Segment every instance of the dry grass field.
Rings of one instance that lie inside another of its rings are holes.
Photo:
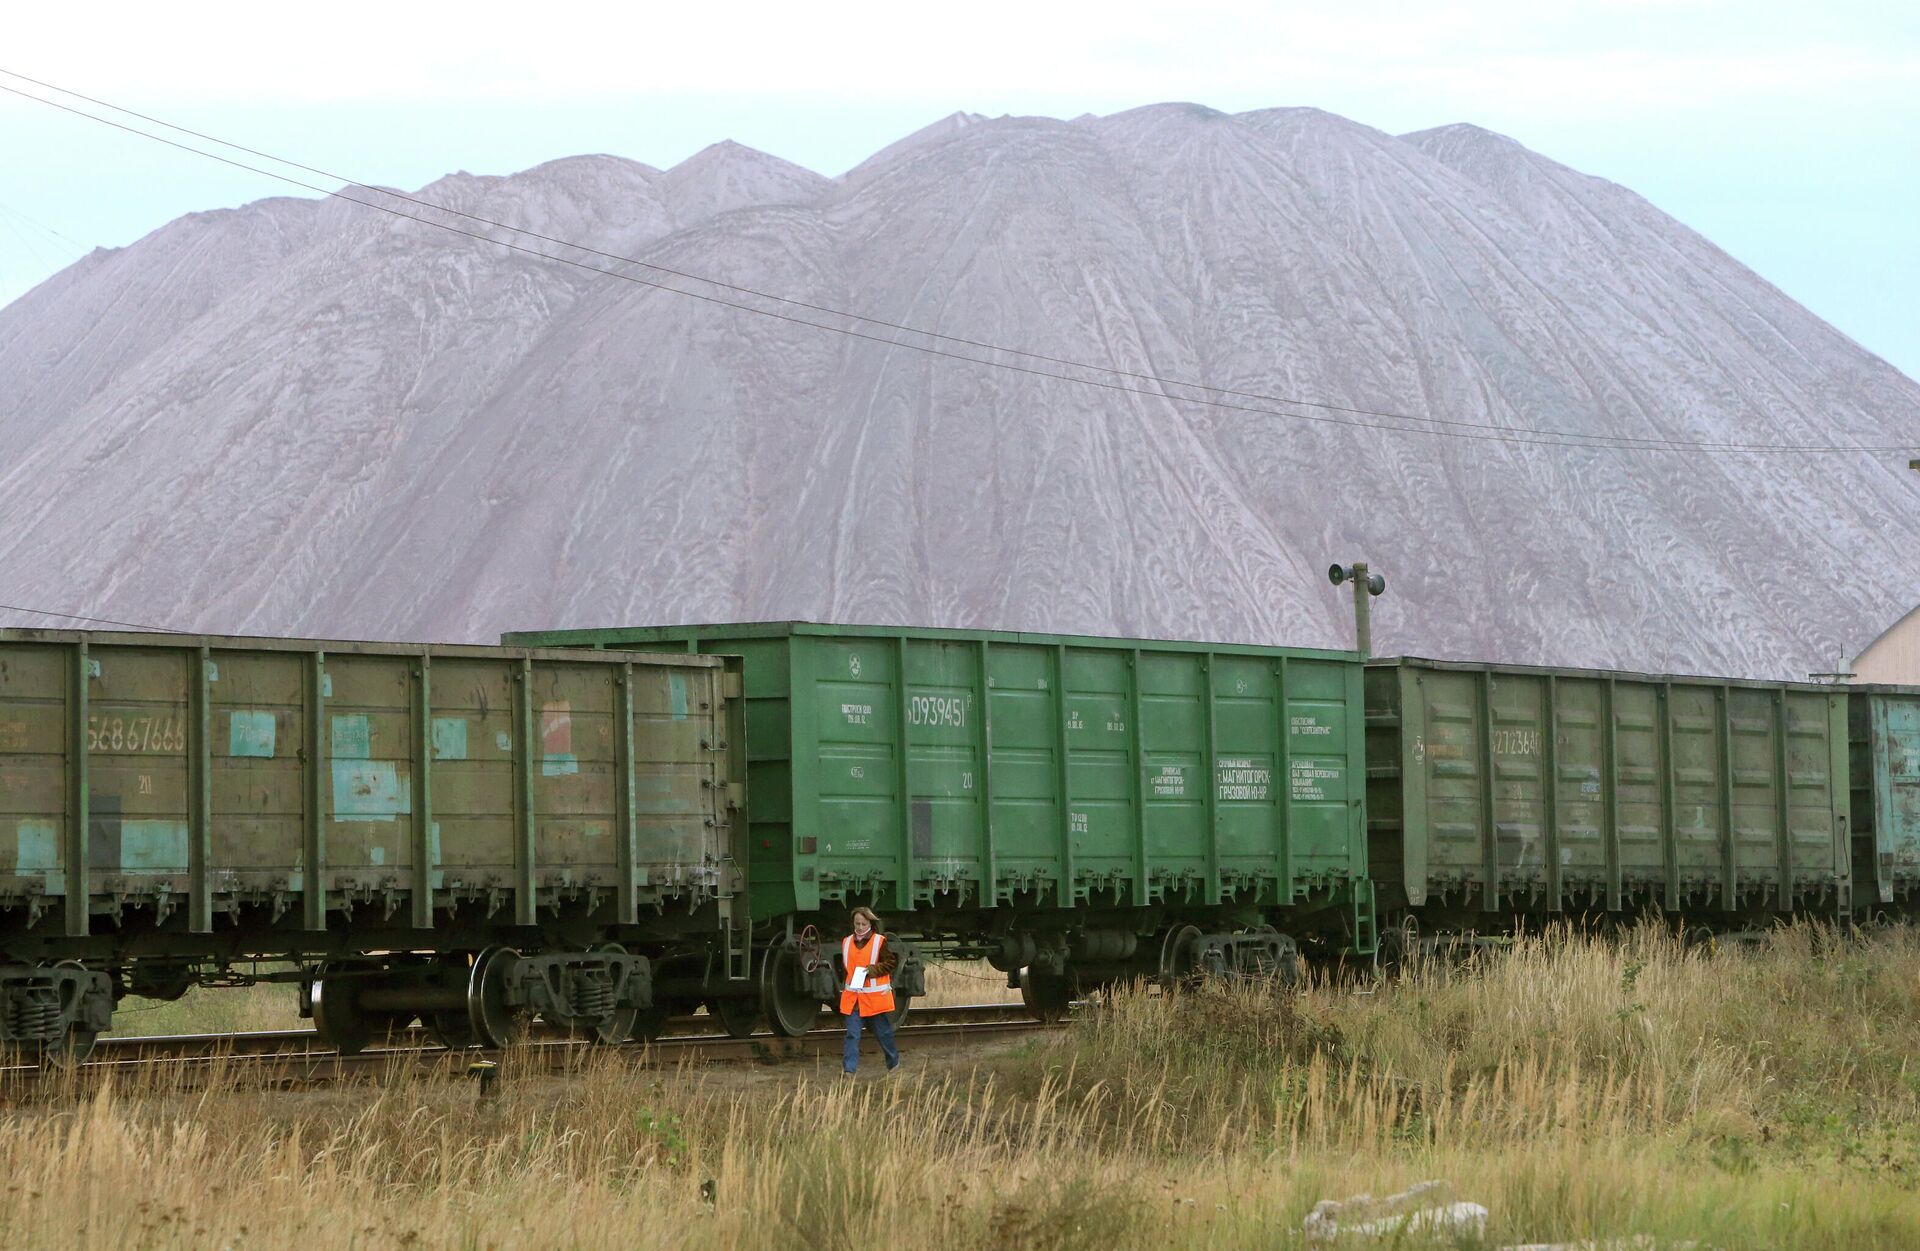
[[[1648,1235],[1649,1245],[1865,1251],[1920,1245],[1920,939],[1903,931],[1850,942],[1798,928],[1757,949],[1694,953],[1651,931],[1608,946],[1566,937],[1527,940],[1469,970],[1429,969],[1370,991],[1318,986],[1299,996],[1220,986],[1181,996],[1123,993],[1055,1035],[962,1053],[908,1055],[908,1075],[843,1081],[829,1064],[659,1071],[595,1057],[569,1078],[508,1072],[490,1099],[465,1080],[396,1076],[381,1085],[293,1092],[41,1089],[0,1110],[0,1230],[8,1247],[335,1248],[813,1247],[1270,1248],[1300,1245],[1302,1217],[1315,1201],[1442,1177],[1493,1216],[1484,1245]],[[980,999],[1004,998],[1004,986],[982,981]]]

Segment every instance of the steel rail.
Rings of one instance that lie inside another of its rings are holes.
[[[311,1028],[226,1034],[212,1033],[107,1036],[100,1038],[88,1063],[116,1057],[123,1052],[145,1057],[182,1056],[220,1052],[239,1055],[286,1053],[292,1051],[330,1051]],[[911,1024],[990,1022],[1031,1019],[1032,1013],[1020,1002],[912,1009],[907,1020]],[[674,1017],[661,1038],[723,1036],[712,1016]],[[416,1026],[392,1036],[385,1049],[401,1046],[436,1046],[427,1030]],[[537,1026],[532,1041],[572,1041],[563,1031]],[[838,1028],[838,1018],[823,1012],[820,1028]],[[631,1041],[621,1046],[640,1045]]]
[[[22,1062],[0,1068],[0,1092],[64,1077],[83,1081],[109,1075],[161,1074],[169,1081],[192,1074],[217,1074],[301,1085],[361,1074],[381,1074],[408,1068],[457,1072],[490,1065],[516,1070],[528,1064],[549,1071],[564,1070],[603,1056],[643,1065],[741,1061],[768,1062],[836,1053],[843,1035],[835,1017],[822,1013],[823,1025],[796,1039],[761,1032],[742,1039],[700,1030],[707,1018],[678,1018],[667,1034],[649,1043],[634,1040],[613,1046],[597,1045],[555,1032],[537,1032],[522,1044],[508,1049],[444,1048],[418,1028],[354,1055],[344,1056],[321,1044],[313,1030],[262,1031],[253,1033],[142,1036],[102,1039],[89,1059],[71,1067]],[[912,1046],[1050,1029],[1019,1003],[917,1009],[896,1032]]]

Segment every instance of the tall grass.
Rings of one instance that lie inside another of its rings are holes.
[[[1920,1245],[1920,1110],[1909,1058],[1920,1053],[1920,943],[1902,933],[1847,946],[1799,929],[1755,951],[1694,955],[1648,931],[1612,948],[1562,936],[1527,940],[1471,971],[1432,968],[1367,993],[1317,986],[1298,996],[1219,986],[1176,997],[1127,990],[1061,1035],[958,1061],[908,1052],[916,1077],[843,1082],[828,1067],[652,1072],[589,1057],[574,1075],[549,1078],[513,1064],[491,1099],[460,1078],[397,1073],[375,1087],[268,1093],[230,1087],[187,1093],[158,1078],[121,1089],[48,1088],[0,1112],[0,1224],[10,1247],[759,1247],[882,1246],[1102,1248],[1295,1246],[1312,1202],[1441,1176],[1494,1212],[1488,1244],[1641,1234],[1726,1248],[1904,1248]]]
[[[1469,968],[1427,964],[1402,981],[1365,993],[1321,985],[1300,996],[1222,986],[1174,997],[1129,990],[1084,1025],[1075,1054],[1080,1066],[1128,1087],[1174,1091],[1183,1124],[1291,1146],[1368,1146],[1385,1138],[1447,1148],[1534,1141],[1544,1134],[1643,1135],[1685,1125],[1721,1137],[1832,1145],[1838,1133],[1920,1126],[1920,941],[1904,930],[1867,942],[1844,942],[1816,927],[1781,930],[1754,950],[1688,951],[1661,929],[1645,928],[1612,945],[1559,934],[1526,938]]]

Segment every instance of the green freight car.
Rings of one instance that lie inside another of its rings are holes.
[[[1851,747],[1855,906],[1861,916],[1912,915],[1920,904],[1920,687],[1875,686],[1847,687]]]
[[[1366,676],[1370,860],[1387,946],[1405,948],[1419,932],[1484,932],[1559,915],[1667,912],[1715,930],[1743,929],[1789,913],[1847,920],[1855,902],[1849,784],[1848,692],[1836,687],[1401,659],[1370,662]]]
[[[732,831],[743,793],[738,665],[718,658],[180,636],[0,630],[0,1041],[28,1050],[84,1052],[125,993],[174,998],[196,983],[248,981],[252,961],[302,961],[300,970],[259,976],[298,981],[320,1033],[346,1051],[418,1016],[449,1042],[504,1042],[530,1013],[608,1041],[658,1019],[652,979],[696,958],[711,984],[747,986],[745,871]]]
[[[1208,968],[1247,971],[1290,965],[1301,942],[1323,951],[1371,953],[1374,944],[1363,813],[1360,656],[1352,652],[1003,633],[782,623],[510,633],[508,644],[544,647],[634,647],[739,656],[744,664],[751,892],[766,951],[766,1002],[776,1027],[790,1030],[817,1010],[797,969],[819,957],[786,937],[811,925],[835,930],[855,903],[880,908],[893,931],[1020,971],[1030,1002],[1056,1009],[1074,985]]]

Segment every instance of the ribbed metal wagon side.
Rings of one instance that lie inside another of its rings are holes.
[[[1399,659],[1372,661],[1366,673],[1372,866],[1384,910],[1456,928],[1494,928],[1518,918],[1656,910],[1684,915],[1712,928],[1734,928],[1791,912],[1845,919],[1853,901],[1846,692],[1815,685]]]
[[[1920,688],[1883,685],[1847,687],[1852,764],[1852,802],[1857,910],[1865,917],[1891,909],[1910,916],[1920,904]]]
[[[756,917],[826,921],[858,902],[876,905],[901,932],[949,935],[1008,968],[1073,971],[1083,979],[1160,972],[1191,957],[1228,964],[1306,939],[1348,954],[1372,952],[1372,915],[1364,843],[1359,655],[1351,652],[1076,636],[784,622],[509,634],[508,642],[544,646],[671,646],[744,658]]]
[[[103,974],[124,990],[164,992],[238,959],[328,960],[399,1013],[410,976],[385,976],[370,951],[473,953],[511,943],[532,969],[535,952],[626,946],[625,957],[597,962],[618,971],[628,1007],[644,1006],[644,949],[696,931],[725,934],[741,901],[745,869],[735,854],[732,816],[745,797],[737,760],[738,670],[716,658],[229,637],[0,630],[0,941],[15,983],[78,960],[96,999]]]

